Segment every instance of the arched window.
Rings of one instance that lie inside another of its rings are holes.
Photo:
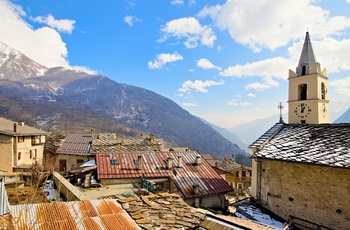
[[[298,68],[299,68],[298,73],[299,76],[303,76],[308,74],[308,64],[306,63],[301,64]]]
[[[327,92],[327,88],[326,88],[324,83],[322,81],[321,86],[321,98],[324,99],[325,99],[325,96]]]
[[[300,84],[298,88],[299,96],[299,98],[297,99],[302,100],[306,100],[307,98],[307,84]]]

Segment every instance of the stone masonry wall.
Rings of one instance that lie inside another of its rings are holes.
[[[13,143],[12,145],[11,137],[4,135],[0,135],[0,169],[4,172],[12,172],[13,161],[12,154],[13,156],[12,147]]]
[[[261,196],[263,203],[267,204],[271,209],[288,220],[290,214],[334,229],[348,229],[350,225],[350,169],[337,168],[279,161],[262,160],[261,183]]]

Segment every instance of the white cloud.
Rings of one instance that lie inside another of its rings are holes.
[[[350,98],[350,93],[349,95],[350,89],[350,76],[343,79],[340,79],[329,82],[329,85],[334,88],[334,89],[336,92],[345,96],[348,98]]]
[[[239,104],[243,107],[246,107],[251,105],[253,103],[246,102],[242,102]]]
[[[229,100],[226,104],[226,105],[231,106],[237,106],[246,107],[251,105],[251,103],[247,102],[239,102],[239,99],[231,99],[233,100]]]
[[[133,26],[135,22],[141,22],[141,20],[135,16],[129,15],[124,17],[124,22],[128,24],[129,26]]]
[[[251,97],[256,97],[256,95],[252,93],[250,93],[246,96]]]
[[[306,27],[310,30],[315,38],[323,38],[333,34],[338,34],[343,30],[350,27],[350,18],[343,16],[331,16],[329,11],[323,9],[316,5],[318,1],[310,0],[287,0],[283,1],[267,0],[263,0],[259,1],[251,0],[242,1],[238,0],[228,0],[225,4],[205,7],[197,16],[202,17],[209,16],[217,27],[224,30],[228,30],[233,40],[239,43],[247,46],[254,51],[257,52],[264,48],[272,50],[285,46],[290,42],[301,37],[305,32]]]
[[[175,61],[183,60],[183,57],[179,54],[175,52],[174,54],[165,53],[159,54],[158,54],[156,59],[152,62],[153,61],[148,62],[148,67],[151,69],[158,69],[162,68],[165,64],[172,62],[177,62]]]
[[[1,1],[0,8],[0,40],[13,48],[18,50],[37,62],[47,67],[61,66],[69,68],[69,64],[66,58],[68,54],[67,48],[60,35],[56,30],[45,26],[37,29],[32,29],[34,28],[21,18],[27,16],[20,6],[15,5],[7,1]]]
[[[183,83],[181,88],[178,90],[181,92],[187,93],[192,91],[190,90],[194,89],[197,92],[207,93],[208,92],[207,88],[213,86],[218,85],[222,85],[225,83],[222,80],[218,82],[209,80],[204,81],[198,80],[192,81],[188,80]]]
[[[90,74],[99,74],[99,71],[93,70],[86,66],[72,66],[72,69],[78,72],[84,72]]]
[[[183,106],[190,107],[197,107],[200,105],[196,102],[185,102],[184,101]]]
[[[203,45],[211,47],[213,46],[216,39],[216,37],[211,28],[207,26],[202,26],[196,18],[191,17],[187,18],[181,18],[170,21],[166,23],[167,24],[160,29],[163,35],[157,42],[162,42],[166,41],[169,37],[175,37],[179,39],[184,38],[187,40],[184,43],[187,48],[193,48],[197,47],[199,42]]]
[[[50,14],[46,16],[39,16],[31,19],[36,22],[48,25],[50,27],[56,29],[61,32],[65,32],[70,34],[74,28],[75,20],[64,19],[60,19],[58,20],[54,18],[55,17]]]
[[[229,100],[227,103],[228,106],[238,106],[238,103],[236,99],[231,99],[233,100]]]
[[[246,90],[253,89],[260,91],[263,91],[267,89],[271,88],[271,85],[265,84],[258,82],[254,82],[256,83],[251,83],[246,85],[245,88]]]
[[[296,66],[295,60],[289,60],[285,58],[281,57],[277,57],[273,58],[267,59],[260,61],[254,62],[243,65],[238,65],[232,66],[220,72],[220,76],[233,77],[237,77],[239,78],[249,76],[277,77],[276,78],[284,79],[288,78],[286,69],[287,70],[292,66]]]
[[[335,72],[339,72],[345,70],[350,70],[350,62],[348,61],[350,46],[350,39],[344,39],[338,40],[331,38],[326,38],[318,40],[312,39],[312,34],[310,34],[313,48],[317,61],[321,63],[321,68],[326,67],[329,73]],[[302,47],[303,40],[299,43],[297,43],[288,49],[289,51],[289,56],[294,56],[299,58]],[[294,65],[296,68],[297,62]]]
[[[197,60],[197,66],[204,69],[217,69],[221,71],[222,69],[220,67],[216,66],[209,61],[209,60],[205,58],[200,58],[202,59]]]
[[[171,4],[176,5],[183,5],[184,3],[184,1],[182,0],[172,0],[171,3]]]

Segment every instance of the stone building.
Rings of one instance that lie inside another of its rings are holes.
[[[49,133],[30,126],[25,125],[24,122],[16,122],[2,118],[0,116],[0,165],[1,173],[10,173],[18,171],[25,171],[32,166],[35,161],[40,165],[42,165],[43,161],[44,144],[46,140],[46,137]]]
[[[103,186],[118,184],[136,184],[142,187],[145,185],[149,190],[167,191],[167,192],[180,194],[187,203],[192,206],[198,207],[222,209],[227,210],[227,203],[225,198],[225,194],[232,191],[232,189],[223,178],[221,178],[207,162],[202,157],[199,153],[194,151],[178,152],[173,151],[163,152],[148,151],[146,152],[101,153],[96,154],[97,170],[97,178]]]
[[[350,221],[350,124],[329,124],[329,103],[327,91],[328,80],[325,69],[321,72],[320,63],[317,63],[315,58],[310,40],[309,33],[306,33],[305,41],[296,72],[289,70],[289,125],[282,122],[276,124],[250,146],[253,152],[252,171],[252,197],[271,210],[288,220],[292,220],[291,224],[301,228],[319,229],[323,227],[334,229],[349,229]]]

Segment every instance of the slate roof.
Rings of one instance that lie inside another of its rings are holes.
[[[70,133],[63,142],[61,146],[57,151],[58,154],[74,155],[78,155],[85,156],[92,155],[90,152],[91,143],[93,139],[97,137],[97,134],[87,133]]]
[[[13,222],[15,229],[40,229],[44,230],[63,229],[118,229],[122,230],[137,229],[141,229],[131,217],[124,211],[119,203],[115,200],[104,199],[102,200],[89,200],[66,202],[57,202],[36,204],[14,205],[10,205],[10,212],[13,217]]]
[[[162,139],[156,138],[152,139],[148,138],[114,138],[110,137],[112,138],[103,138],[93,139],[92,144],[91,153],[108,152],[120,152],[141,151],[159,151],[163,150],[163,143]]]
[[[230,192],[232,189],[225,180],[220,177],[215,171],[201,156],[198,152],[191,151],[183,152],[176,152],[172,151],[166,152],[153,152],[137,152],[115,153],[102,153],[96,154],[97,170],[99,179],[116,179],[139,178],[143,176],[150,178],[170,178],[181,192],[186,198],[191,198],[214,194]],[[138,160],[139,154],[142,158],[142,170],[138,170],[134,160]],[[167,170],[166,161],[169,157],[173,159],[173,167]],[[202,161],[201,165],[194,165],[197,156],[201,157]],[[183,167],[178,167],[178,156],[182,156],[182,163]],[[195,195],[193,185],[199,185],[199,192]],[[118,164],[111,164],[112,159],[118,160]]]
[[[278,123],[271,128],[268,132],[264,134],[256,141],[249,146],[254,152],[253,157],[256,158],[286,161],[304,163],[334,167],[350,168],[350,124],[309,124],[305,125],[291,124],[286,124]]]
[[[7,135],[14,136],[24,136],[43,135],[48,135],[49,133],[50,132],[46,132],[31,126],[23,125],[20,123],[15,122],[4,118],[0,117],[0,133]],[[14,130],[14,124],[16,123],[16,133]]]

